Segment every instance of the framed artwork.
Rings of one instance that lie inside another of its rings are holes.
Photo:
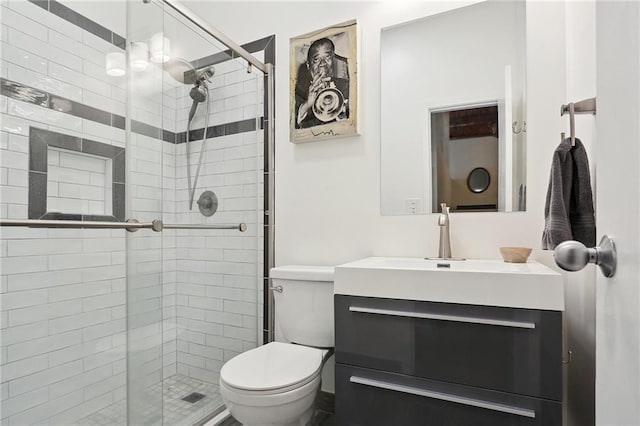
[[[338,137],[357,135],[357,24],[356,19],[299,36],[290,39],[290,134],[291,142],[298,143]]]

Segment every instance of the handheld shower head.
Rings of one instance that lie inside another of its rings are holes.
[[[208,95],[208,89],[205,82],[200,83],[195,86],[190,90],[190,96],[193,101],[191,108],[189,112],[188,121],[191,122],[195,115],[197,110],[198,104],[201,102],[206,102]]]
[[[190,96],[193,100],[195,102],[203,102],[206,100],[207,96],[207,91],[203,82],[203,84],[199,84],[193,87],[190,91]]]
[[[215,72],[213,67],[211,66],[197,73],[198,76],[194,86],[190,91],[190,96],[193,101],[189,114],[188,120],[191,121],[195,115],[197,108],[197,104],[201,102],[206,102],[208,97],[208,88],[207,83],[214,74]]]

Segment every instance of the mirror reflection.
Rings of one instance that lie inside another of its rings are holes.
[[[526,210],[526,107],[525,100],[526,44],[525,2],[493,2],[489,1],[461,8],[381,30],[382,141],[381,166],[381,210],[384,215],[420,214],[437,213],[442,202],[451,207],[451,212],[505,212]]]
[[[430,135],[431,145],[432,197],[432,211],[436,212],[443,202],[450,207],[450,212],[469,211],[498,211],[498,188],[499,148],[498,105],[460,107],[447,111],[431,111],[431,130]]]

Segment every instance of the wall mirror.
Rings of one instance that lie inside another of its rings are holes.
[[[522,211],[526,209],[526,5],[524,1],[486,1],[383,29],[381,33],[381,211],[383,215],[427,214],[439,212],[440,203],[446,203],[453,212],[499,212]]]

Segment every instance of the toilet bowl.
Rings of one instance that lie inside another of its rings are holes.
[[[220,392],[227,407],[234,417],[245,426],[289,425],[305,426],[312,416],[315,398],[320,388],[323,360],[328,351],[287,343],[273,342],[239,355],[225,364],[220,373]]]
[[[271,269],[272,286],[279,289],[274,295],[276,308],[275,313],[277,328],[286,342],[272,342],[238,355],[225,363],[220,372],[220,393],[230,413],[245,426],[305,426],[313,415],[315,399],[320,389],[322,368],[329,352],[328,348],[334,347],[333,294],[333,267],[286,266]]]

